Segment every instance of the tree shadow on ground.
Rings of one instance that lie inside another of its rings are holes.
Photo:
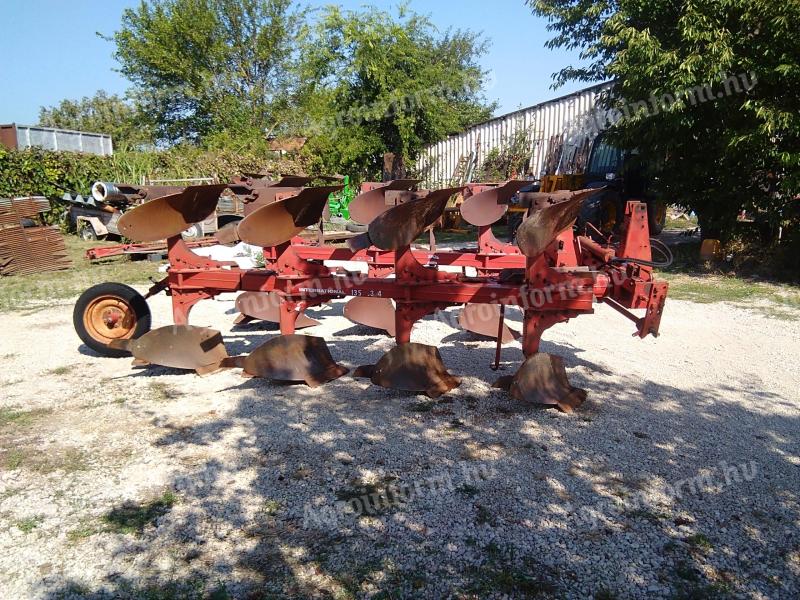
[[[570,416],[522,405],[490,387],[492,347],[467,347],[457,338],[439,348],[447,365],[466,358],[471,369],[458,389],[437,400],[385,390],[344,376],[319,390],[252,379],[230,390],[231,405],[225,412],[179,428],[167,421],[156,444],[183,456],[204,456],[178,472],[170,484],[180,501],[134,539],[123,533],[115,563],[127,565],[124,573],[109,571],[104,585],[86,590],[79,582],[43,579],[42,592],[45,598],[322,597],[502,597],[634,596],[713,597],[760,594],[772,598],[798,597],[798,544],[794,525],[800,518],[798,491],[794,486],[800,421],[793,403],[764,389],[758,380],[737,388],[725,383],[712,389],[669,385],[625,375],[581,357],[578,348],[545,342],[543,351],[564,355],[574,384],[591,392],[582,410]],[[392,341],[376,338],[370,344],[337,336],[329,343],[334,356],[360,352],[366,363],[378,359]],[[256,336],[243,335],[233,346],[244,352]],[[740,456],[733,439],[748,439],[749,454]],[[391,489],[417,490],[403,501]]]

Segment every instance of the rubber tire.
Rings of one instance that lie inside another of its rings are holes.
[[[347,231],[354,233],[363,233],[368,231],[369,226],[357,223],[350,221],[345,226]]]
[[[110,348],[105,344],[93,338],[85,328],[83,320],[84,313],[92,301],[98,297],[109,295],[117,296],[128,304],[134,311],[137,321],[132,339],[139,338],[151,329],[151,314],[145,298],[138,292],[129,286],[120,283],[106,282],[94,286],[86,290],[78,299],[73,310],[73,325],[80,339],[85,345],[101,355],[111,357],[122,357],[129,356],[130,352]]]

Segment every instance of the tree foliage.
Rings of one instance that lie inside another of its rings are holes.
[[[116,95],[109,95],[100,89],[93,97],[85,97],[80,100],[62,100],[57,106],[40,108],[38,125],[82,131],[108,134],[112,136],[115,148],[121,149],[134,147],[153,143],[153,135],[149,121],[137,106],[128,102]]]
[[[142,101],[157,123],[159,137],[164,141],[197,140],[225,131],[243,135],[267,131],[273,127],[294,86],[294,43],[303,19],[303,12],[292,9],[290,0],[143,0],[138,7],[125,10],[122,17],[122,27],[112,38],[116,45],[115,55],[121,66],[121,72],[135,84]]]
[[[401,7],[397,16],[372,8],[346,12],[334,6],[318,10],[314,19],[307,10],[293,8],[290,0],[142,0],[140,5],[123,13],[121,29],[112,36],[122,73],[134,83],[136,95],[154,121],[158,139],[168,145],[187,140],[211,148],[251,147],[264,144],[268,136],[303,136],[309,139],[304,152],[314,170],[346,172],[357,177],[379,174],[382,154],[390,151],[411,161],[422,147],[489,116],[492,109],[480,94],[485,75],[477,61],[486,48],[478,34],[462,31],[438,32],[428,19]]]
[[[564,69],[555,75],[555,82],[615,80],[614,91],[607,104],[619,108],[638,101],[641,109],[628,114],[611,129],[613,138],[630,149],[640,148],[650,156],[653,174],[667,198],[697,211],[707,233],[723,236],[731,231],[738,210],[749,209],[775,225],[791,213],[800,189],[800,96],[795,92],[800,84],[800,38],[795,34],[800,20],[800,3],[763,0],[696,0],[684,1],[638,0],[527,0],[535,13],[547,17],[555,34],[549,46],[581,49],[581,63]],[[705,89],[706,102],[698,102],[696,94]]]
[[[485,44],[478,34],[466,31],[438,32],[428,19],[401,6],[397,17],[373,7],[356,12],[329,6],[307,34],[301,56],[301,85],[296,96],[299,114],[292,126],[309,134],[310,140],[305,152],[319,156],[322,169],[377,176],[381,170],[383,152],[392,152],[408,161],[413,160],[422,147],[489,117],[494,107],[486,103],[481,92],[485,74],[477,62],[485,50]]]

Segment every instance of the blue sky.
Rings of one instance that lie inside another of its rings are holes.
[[[65,98],[74,99],[92,95],[99,89],[121,94],[130,87],[130,83],[114,71],[113,45],[96,36],[96,31],[109,36],[117,29],[124,9],[138,4],[138,0],[0,0],[0,21],[3,31],[0,44],[0,123],[36,124],[40,106],[50,106]],[[493,74],[487,96],[499,102],[498,115],[579,89],[581,85],[566,86],[556,91],[550,89],[552,72],[576,60],[574,54],[546,49],[543,44],[550,37],[544,20],[534,17],[522,0],[444,0],[429,2],[412,0],[409,5],[419,13],[428,14],[441,31],[450,27],[482,31],[492,44],[482,62]],[[384,9],[396,6],[397,1],[341,0],[338,4],[350,9],[372,3]],[[305,5],[320,6],[333,3],[329,1],[309,1]]]

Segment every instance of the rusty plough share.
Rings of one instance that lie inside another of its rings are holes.
[[[166,238],[170,265],[166,279],[153,287],[148,296],[165,289],[171,297],[175,325],[144,333],[150,317],[142,297],[117,284],[104,284],[86,292],[76,305],[75,322],[82,339],[93,348],[111,355],[132,352],[136,364],[157,364],[207,373],[222,368],[241,368],[245,375],[318,386],[348,372],[335,362],[323,338],[296,334],[294,330],[319,324],[304,311],[336,299],[351,298],[343,312],[350,320],[389,332],[398,344],[375,365],[359,367],[354,374],[384,387],[439,396],[459,385],[459,380],[448,372],[436,347],[411,342],[412,327],[421,318],[452,306],[464,306],[458,322],[467,330],[497,338],[497,366],[501,345],[520,338],[525,361],[517,372],[495,383],[520,401],[572,411],[583,402],[587,393],[570,385],[561,358],[538,353],[543,332],[551,326],[593,311],[593,303],[602,300],[636,323],[638,336],[657,335],[668,286],[654,279],[645,203],[629,201],[619,244],[603,245],[572,230],[582,202],[597,189],[563,193],[518,193],[526,183],[514,180],[501,185],[479,184],[433,192],[417,189],[415,179],[365,185],[351,205],[351,213],[368,231],[351,239],[347,249],[297,237],[304,228],[320,225],[329,194],[341,186],[307,187],[308,179],[299,177],[277,181],[241,179],[248,198],[243,221],[226,232],[227,241],[241,241],[263,247],[264,268],[247,269],[193,254],[179,236],[182,230],[212,214],[223,186],[194,186],[136,207],[121,218],[120,227],[130,239],[143,242]],[[188,326],[190,310],[198,302],[226,292],[244,292],[236,299],[241,320],[261,319],[279,323],[281,333],[246,356],[229,357],[218,331]],[[478,229],[477,248],[441,251],[413,248],[414,241],[440,219],[451,196],[463,194],[462,217]],[[510,199],[517,194],[529,215],[518,230],[516,245],[496,240],[490,227],[506,213]],[[520,307],[524,315],[522,332],[511,330],[503,320],[508,306]],[[365,264],[366,275],[329,266],[327,260]],[[644,316],[636,316],[630,309],[644,309]]]

